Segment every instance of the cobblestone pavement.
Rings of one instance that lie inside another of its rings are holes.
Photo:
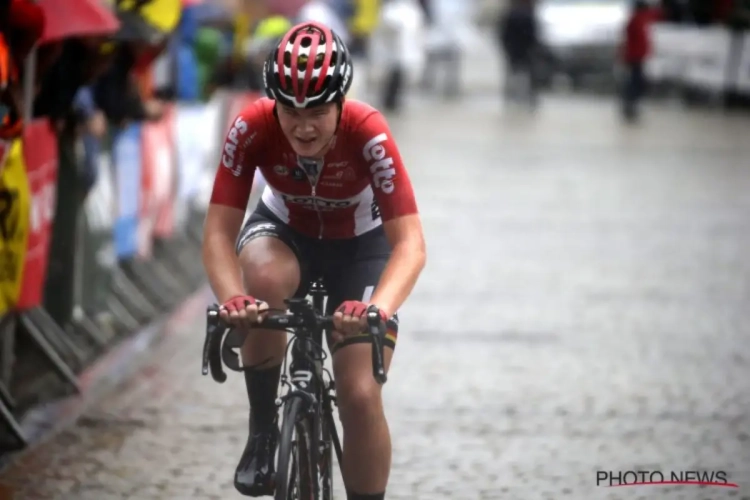
[[[402,334],[385,396],[394,442],[394,464],[389,499],[750,499],[750,309],[750,150],[749,119],[666,109],[649,113],[643,127],[625,127],[618,122],[612,102],[555,98],[548,101],[535,117],[501,110],[491,101],[476,100],[428,107],[418,101],[393,123],[417,190],[429,246],[429,265],[402,316]],[[242,378],[235,374],[222,386],[199,374],[203,319],[199,308],[162,341],[139,374],[87,410],[78,423],[23,456],[0,475],[5,493],[17,492],[16,498],[65,500],[239,498],[230,481],[245,438],[247,405]],[[739,489],[672,486],[609,488],[596,486],[596,470],[726,470]]]

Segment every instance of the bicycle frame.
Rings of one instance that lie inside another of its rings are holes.
[[[320,328],[315,329],[299,328],[295,333],[294,345],[292,349],[290,368],[290,381],[286,381],[286,375],[282,375],[281,385],[289,387],[289,391],[277,400],[277,405],[281,408],[288,399],[298,396],[303,402],[303,408],[312,416],[312,438],[311,455],[312,463],[319,467],[321,455],[328,452],[332,444],[340,467],[342,459],[342,449],[334,419],[333,406],[336,402],[335,383],[332,376],[324,366],[323,339],[324,330]],[[312,284],[310,292],[312,299],[314,313],[322,315],[325,307],[326,291],[318,282]],[[290,311],[300,313],[307,300],[301,299],[299,303],[295,301],[290,301]],[[327,426],[331,441],[327,443],[323,432],[323,425]],[[322,479],[322,471],[318,470],[318,480]],[[317,483],[316,488],[320,489],[322,485]],[[326,372],[329,376],[325,377]]]
[[[292,329],[294,336],[287,344],[280,385],[288,390],[276,400],[277,406],[287,408],[284,403],[292,398],[297,398],[302,406],[302,413],[312,425],[306,432],[311,433],[308,453],[317,474],[313,486],[317,497],[321,492],[326,499],[332,496],[333,469],[331,452],[335,451],[340,466],[342,462],[342,449],[333,414],[333,406],[336,402],[334,377],[324,366],[326,356],[323,345],[323,332],[333,327],[333,317],[323,315],[326,298],[326,292],[320,283],[314,282],[311,287],[312,304],[306,299],[287,299],[288,312],[277,315],[266,315],[262,323],[258,323],[252,327],[287,332]],[[227,377],[222,364],[234,371],[243,371],[238,355],[233,349],[241,347],[246,336],[222,322],[218,304],[207,308],[207,327],[202,360],[202,373],[206,376],[210,373],[215,382],[224,383]],[[383,343],[386,327],[377,308],[371,305],[367,312],[368,329],[372,343],[373,378],[381,385],[387,381],[383,360]],[[327,460],[321,462],[321,455]]]

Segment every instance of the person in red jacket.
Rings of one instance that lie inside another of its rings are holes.
[[[623,91],[623,112],[625,117],[629,122],[638,119],[638,104],[645,93],[646,87],[646,80],[644,72],[645,62],[652,50],[650,36],[649,25],[658,18],[658,13],[650,8],[646,0],[634,0],[632,13],[626,26],[622,57],[623,62],[627,68],[627,76]]]
[[[0,0],[0,139],[11,140],[19,136],[22,130],[22,91],[21,78],[25,59],[42,35],[45,21],[42,9],[31,0]]]

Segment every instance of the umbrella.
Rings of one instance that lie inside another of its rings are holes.
[[[107,7],[97,0],[39,0],[38,4],[44,13],[45,21],[45,26],[40,42],[42,43],[59,40],[68,37],[92,35],[101,35],[117,32],[120,24],[117,18]]]

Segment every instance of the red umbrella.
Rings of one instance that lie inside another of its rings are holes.
[[[10,5],[9,14],[9,27],[13,41],[12,51],[17,61],[23,60],[28,54],[39,39],[44,31],[45,19],[44,13],[40,7],[30,0],[13,0]]]
[[[99,0],[39,0],[38,3],[45,15],[45,27],[40,43],[54,41],[69,37],[93,35],[102,35],[117,32],[120,26],[119,19]]]

